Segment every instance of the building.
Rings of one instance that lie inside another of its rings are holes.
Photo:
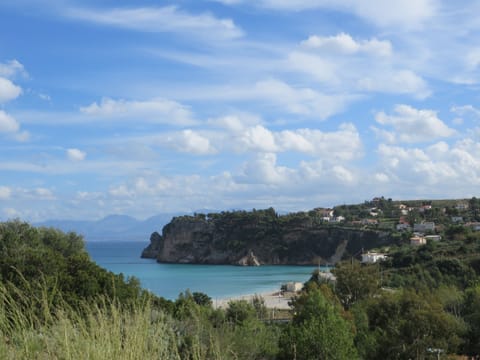
[[[411,230],[411,226],[407,223],[400,223],[396,225],[396,230],[399,231],[409,231]]]
[[[418,246],[425,245],[427,243],[427,239],[426,241],[425,237],[419,236],[415,236],[411,238],[410,239],[410,245],[414,246]]]
[[[442,239],[440,235],[426,235],[424,238],[428,241],[432,241],[437,242],[441,240]]]
[[[387,257],[386,255],[382,253],[372,252],[362,253],[362,263],[375,263],[379,261],[385,260]]]
[[[435,229],[435,223],[433,222],[421,222],[423,223],[418,223],[414,224],[414,229],[413,227],[414,232],[419,232],[424,233],[428,231],[434,231]]]
[[[462,223],[463,221],[463,217],[459,216],[452,216],[451,219],[452,222],[455,223]]]
[[[455,207],[458,210],[463,211],[468,210],[469,206],[468,202],[462,201],[463,202],[458,202]]]
[[[469,227],[474,231],[480,231],[480,222],[469,222],[464,225]]]
[[[303,287],[303,283],[301,282],[289,282],[285,284],[285,288],[287,292],[294,292],[301,291]]]

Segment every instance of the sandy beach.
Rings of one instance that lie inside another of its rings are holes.
[[[225,298],[213,299],[213,306],[216,308],[227,308],[230,301],[241,300],[245,300],[249,302],[256,296],[260,296],[264,299],[266,307],[272,309],[290,309],[288,303],[291,299],[294,293],[285,293],[285,297],[278,291],[272,291],[256,294],[251,294],[229,297]]]

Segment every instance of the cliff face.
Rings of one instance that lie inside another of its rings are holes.
[[[277,216],[273,209],[250,212],[230,212],[215,214],[177,217],[164,227],[161,235],[155,232],[150,238],[151,244],[142,252],[142,257],[155,258],[160,262],[173,263],[222,264],[256,265],[261,264],[319,265],[318,263],[334,263],[345,257],[358,253],[362,248],[366,250],[383,245],[391,244],[393,240],[388,232],[376,231],[325,225],[307,216],[293,215]]]

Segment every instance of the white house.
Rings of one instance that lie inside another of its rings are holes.
[[[288,292],[294,292],[301,291],[303,287],[303,283],[301,282],[289,282],[284,285],[286,285],[285,287]]]
[[[441,240],[441,236],[439,235],[426,235],[424,238],[428,241],[433,241],[437,242]]]
[[[388,257],[386,255],[382,253],[372,252],[362,253],[362,263],[375,263],[382,260],[384,260]]]

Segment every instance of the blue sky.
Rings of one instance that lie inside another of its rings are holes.
[[[126,214],[141,218],[164,212],[186,212],[202,209],[263,208],[271,206],[287,212],[361,201],[381,195],[398,199],[479,197],[480,171],[480,107],[479,101],[480,66],[480,3],[473,1],[401,0],[280,0],[142,1],[4,0],[0,4],[0,219],[19,218],[34,221],[49,219],[96,219],[109,214]]]

